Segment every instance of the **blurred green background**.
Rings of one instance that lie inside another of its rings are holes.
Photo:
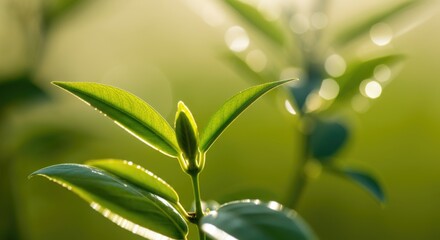
[[[192,111],[200,126],[204,126],[213,112],[229,97],[254,83],[238,73],[220,56],[227,50],[224,38],[225,28],[209,26],[194,9],[200,1],[170,1],[133,0],[55,1],[0,0],[0,80],[1,87],[0,138],[0,239],[140,239],[103,218],[77,197],[61,188],[42,179],[27,180],[27,176],[35,170],[53,164],[111,157],[125,159],[141,164],[171,184],[181,195],[182,201],[189,209],[192,194],[189,177],[182,173],[177,162],[158,153],[131,137],[107,119],[73,97],[50,85],[50,81],[91,81],[114,85],[139,95],[172,122],[178,100],[183,100]],[[370,168],[380,179],[388,197],[387,205],[381,206],[355,185],[325,173],[309,184],[297,210],[310,224],[322,239],[440,239],[440,174],[440,92],[439,67],[440,13],[423,12],[409,22],[417,22],[429,15],[433,15],[415,29],[393,40],[391,48],[406,55],[405,67],[366,112],[360,114],[353,111],[346,113],[353,126],[351,140],[339,157],[343,161]],[[209,153],[205,170],[200,178],[203,198],[222,202],[241,197],[284,201],[298,150],[297,119],[285,110],[282,91],[276,91],[261,99],[241,116],[223,135]],[[382,8],[383,0],[347,2],[335,0],[330,2],[329,31],[334,31],[353,20]],[[224,8],[226,23],[232,25],[240,23],[232,13]],[[73,3],[62,15],[55,10],[63,3]],[[50,13],[43,19],[42,8]]]

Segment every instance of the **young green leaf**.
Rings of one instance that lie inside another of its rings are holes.
[[[310,151],[312,156],[319,160],[323,162],[327,161],[337,153],[345,143],[347,141],[349,134],[347,127],[341,122],[320,119],[315,122],[314,127],[310,135],[309,139]]]
[[[263,14],[258,10],[251,5],[247,3],[242,0],[225,0],[223,1],[236,11],[241,17],[258,30],[262,33],[269,39],[278,44],[282,46],[285,42],[285,36],[281,26],[277,24],[277,22],[267,20]]]
[[[198,131],[196,123],[190,111],[183,102],[179,101],[175,121],[175,129],[177,141],[180,148],[185,158],[192,163],[196,164],[195,163],[196,156],[198,152],[198,148],[199,140]]]
[[[263,240],[270,240],[274,239],[281,240],[309,240],[317,238],[309,227],[305,222],[297,213],[292,210],[286,209],[278,203],[274,202],[263,203],[258,200],[243,200],[225,204],[221,206],[217,210],[209,212],[206,216],[203,217],[200,224],[203,231],[213,238],[218,240],[229,239],[252,240],[256,239]]]
[[[173,157],[177,157],[179,149],[176,140],[174,131],[166,121],[155,109],[139,98],[128,92],[114,87],[96,83],[80,82],[52,82],[56,85],[66,90],[84,101],[114,120],[115,123],[134,136],[143,142],[166,155]]]
[[[370,174],[366,172],[359,170],[349,168],[333,167],[330,170],[345,178],[351,180],[364,189],[373,197],[379,202],[383,204],[386,200],[385,194],[379,182]]]
[[[340,86],[340,90],[338,95],[336,99],[337,101],[345,99],[348,97],[352,97],[354,93],[357,93],[361,82],[373,76],[375,70],[377,66],[384,65],[390,67],[395,64],[402,61],[405,58],[401,55],[388,55],[386,56],[379,57],[356,63],[352,63],[348,68],[347,73],[336,79]]]
[[[397,17],[401,14],[407,10],[413,8],[416,4],[420,4],[423,0],[418,1],[410,0],[401,3],[391,8],[381,12],[374,16],[368,19],[358,23],[356,23],[350,27],[349,27],[337,35],[334,41],[335,44],[339,46],[343,46],[360,37],[361,36],[365,35],[370,32],[371,27],[376,24],[384,21],[388,21],[389,19]]]
[[[104,170],[133,185],[146,191],[159,196],[163,198],[172,203],[178,204],[179,200],[178,195],[174,189],[168,184],[163,180],[141,166],[137,165],[132,162],[124,160],[110,159],[102,159],[100,160],[93,160],[86,162],[86,166],[87,165],[99,168]]]
[[[89,203],[91,207],[121,227],[146,238],[151,239],[163,239],[166,237],[176,239],[184,239],[189,230],[186,221],[180,214],[168,201],[153,193],[147,191],[121,179],[114,175],[104,170],[89,166],[77,164],[60,164],[41,169],[30,175],[30,177],[38,175],[45,177],[72,191]]]
[[[248,107],[260,97],[274,88],[293,80],[291,79],[289,80],[282,80],[263,84],[252,87],[245,90],[237,94],[225,102],[217,112],[213,115],[202,133],[200,144],[200,151],[206,152],[214,142],[227,127]]]

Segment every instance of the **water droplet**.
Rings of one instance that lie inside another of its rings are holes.
[[[297,34],[303,34],[309,30],[310,28],[310,24],[307,16],[299,13],[300,14],[295,14],[290,20],[289,24],[292,31]]]
[[[386,82],[390,80],[391,79],[391,75],[392,73],[390,68],[386,65],[382,64],[375,67],[374,72],[374,76],[377,81],[382,82]]]
[[[324,79],[322,82],[321,87],[319,91],[319,95],[324,99],[329,100],[336,98],[339,93],[339,85],[335,80],[328,78],[330,79]]]
[[[256,72],[261,72],[266,67],[267,61],[266,55],[261,50],[257,49],[255,50],[253,50],[247,54],[246,58],[246,62],[250,68]]]
[[[345,61],[340,55],[336,54],[332,54],[326,59],[325,64],[325,69],[329,75],[330,75],[333,77],[338,77],[343,75],[346,69],[346,63]]]
[[[313,13],[310,20],[312,27],[314,27],[316,29],[322,29],[326,27],[327,27],[328,23],[328,18],[326,14],[321,12],[315,12],[317,13]]]
[[[285,107],[288,112],[293,115],[296,115],[296,112],[291,103],[289,100],[285,100]]]
[[[380,96],[382,92],[382,86],[376,81],[369,79],[362,81],[359,87],[360,87],[360,91],[362,95],[369,98],[374,99],[378,98]]]
[[[249,39],[248,35],[244,29],[238,26],[232,26],[226,31],[225,36],[225,40],[229,48],[233,51],[237,52],[241,52],[247,49],[250,43],[250,39]]]
[[[374,25],[373,25],[370,30],[370,37],[373,43],[379,46],[384,46],[390,43],[393,37],[393,31],[391,27],[388,24],[384,23],[378,23]]]

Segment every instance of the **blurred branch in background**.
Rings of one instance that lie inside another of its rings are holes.
[[[66,151],[66,147],[83,140],[77,133],[64,136],[66,129],[62,128],[34,126],[28,130],[30,134],[26,134],[13,151],[8,148],[13,140],[6,132],[12,131],[8,129],[7,121],[8,115],[20,108],[35,106],[43,103],[50,99],[49,95],[37,84],[38,72],[45,51],[46,41],[51,29],[63,15],[73,10],[81,1],[77,0],[37,1],[13,0],[2,1],[2,10],[7,12],[11,22],[16,22],[11,26],[16,26],[18,34],[24,41],[21,59],[26,59],[10,70],[0,73],[0,136],[2,140],[0,144],[0,192],[2,197],[0,201],[0,239],[11,240],[22,239],[27,235],[23,233],[24,229],[20,229],[18,199],[17,183],[14,181],[15,175],[14,167],[16,158],[15,153],[33,154],[35,160],[40,156],[44,156],[48,159],[58,151]],[[2,36],[9,41],[19,41],[13,36]],[[35,149],[50,151],[43,153],[34,152]],[[39,130],[33,133],[33,129]]]
[[[378,180],[365,169],[347,165],[338,161],[340,151],[346,144],[352,131],[346,118],[353,111],[364,112],[369,108],[371,101],[380,97],[384,87],[398,74],[404,59],[392,46],[393,40],[416,26],[433,15],[432,1],[402,1],[393,5],[362,12],[362,16],[344,21],[349,26],[338,26],[330,29],[332,17],[329,10],[332,4],[327,1],[318,0],[310,1],[268,1],[221,0],[205,2],[188,1],[208,24],[215,27],[225,27],[225,41],[229,49],[224,58],[247,79],[267,81],[296,77],[301,79],[285,88],[289,96],[284,102],[287,110],[299,119],[298,138],[302,140],[302,149],[295,160],[297,164],[292,174],[291,187],[287,190],[285,203],[290,207],[295,208],[309,179],[317,177],[323,169],[354,182],[364,188],[377,200],[383,204],[386,200],[385,195]],[[233,12],[240,19],[228,20],[226,12]]]

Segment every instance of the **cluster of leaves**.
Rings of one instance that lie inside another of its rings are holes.
[[[54,84],[71,93],[113,120],[119,126],[144,143],[170,157],[177,159],[183,171],[189,175],[193,181],[194,199],[196,206],[196,213],[187,212],[179,201],[179,195],[169,184],[144,168],[129,161],[113,159],[92,160],[83,164],[61,164],[47,167],[34,172],[31,176],[42,176],[69,189],[89,203],[91,207],[121,227],[149,239],[186,239],[189,230],[188,223],[195,223],[199,228],[199,235],[201,239],[205,238],[205,233],[214,239],[315,239],[314,234],[300,216],[292,210],[287,209],[275,202],[262,202],[258,200],[245,200],[227,203],[216,208],[202,209],[198,177],[204,166],[207,151],[222,133],[244,110],[265,93],[292,80],[282,80],[258,85],[244,90],[226,101],[212,117],[199,137],[197,125],[190,111],[183,103],[179,102],[173,129],[163,117],[151,106],[139,98],[123,90],[110,86],[94,83],[81,83],[55,82]]]
[[[325,11],[326,5],[325,1],[313,1],[314,6],[312,11],[305,13],[295,7],[284,9],[278,20],[268,20],[263,12],[247,1],[239,0],[223,0],[222,2],[236,13],[248,26],[256,31],[269,45],[267,57],[275,54],[277,59],[273,61],[268,60],[266,68],[256,70],[246,61],[246,51],[241,52],[231,51],[226,54],[227,60],[235,66],[237,70],[249,77],[263,81],[279,77],[284,69],[291,67],[301,70],[300,81],[285,87],[290,96],[289,105],[294,107],[301,122],[301,133],[305,142],[305,147],[298,171],[303,171],[308,162],[314,161],[333,173],[355,182],[365,189],[382,204],[385,200],[385,195],[378,181],[367,171],[358,168],[343,166],[335,161],[337,153],[343,148],[349,138],[350,130],[346,122],[334,117],[335,113],[346,107],[355,98],[361,98],[368,103],[369,99],[360,94],[359,90],[363,80],[375,79],[375,70],[380,66],[390,69],[398,65],[404,58],[399,54],[381,54],[359,60],[353,59],[347,62],[341,57],[343,62],[343,74],[331,74],[325,67],[329,51],[331,54],[356,51],[360,46],[361,39],[369,35],[374,26],[395,20],[404,13],[424,1],[407,1],[380,12],[364,20],[346,28],[334,36],[327,44],[323,39],[324,26],[294,31],[292,23],[298,15],[310,19],[313,14],[317,14],[328,22]],[[296,175],[296,184],[290,192],[289,206],[293,208],[299,197],[300,190],[305,182],[306,174],[299,172]],[[326,87],[324,83],[324,79],[330,79],[339,91],[330,99],[325,99],[318,95],[319,91]],[[311,103],[316,103],[318,100],[319,104],[311,107]]]

